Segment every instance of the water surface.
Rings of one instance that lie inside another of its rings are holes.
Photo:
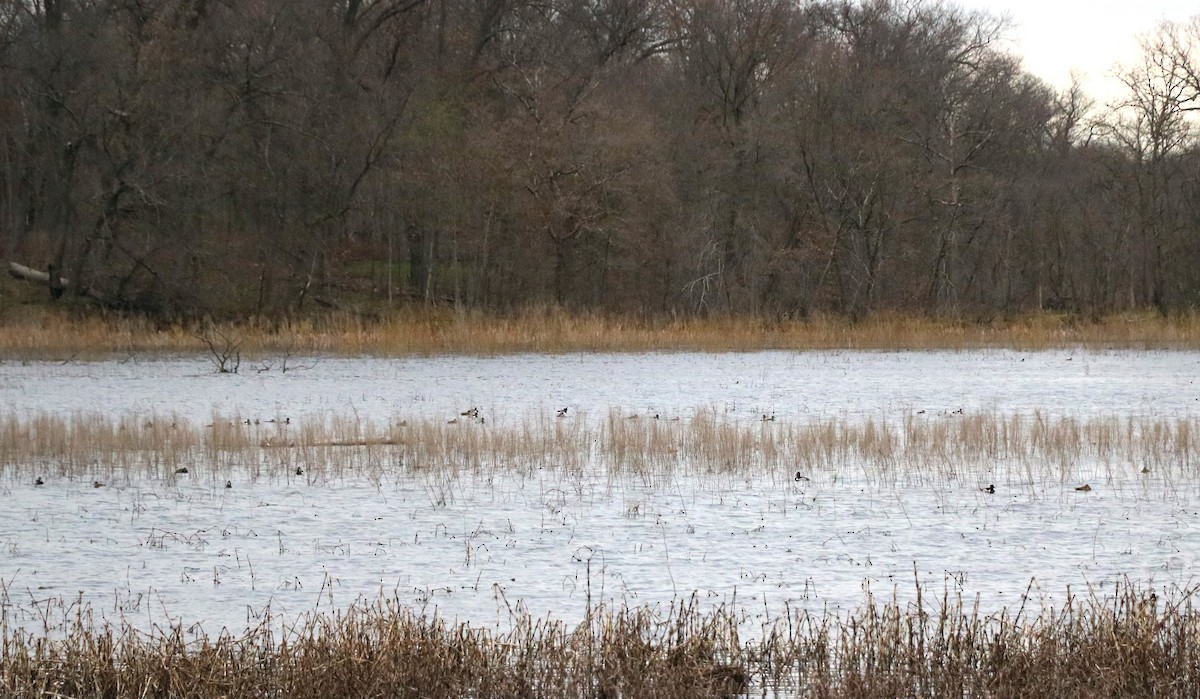
[[[684,595],[736,606],[751,624],[792,609],[846,611],[861,604],[865,590],[909,598],[917,580],[937,597],[944,588],[979,600],[984,611],[1017,604],[1034,579],[1037,593],[1060,604],[1068,587],[1102,592],[1126,577],[1139,583],[1188,585],[1195,575],[1200,482],[1098,467],[1092,492],[1077,492],[1074,483],[1001,477],[994,495],[979,490],[996,464],[962,464],[963,479],[902,478],[881,485],[853,463],[798,483],[789,472],[735,476],[680,473],[651,481],[609,474],[600,462],[577,474],[553,469],[446,474],[401,470],[338,479],[271,468],[261,473],[212,474],[200,462],[186,478],[132,475],[93,489],[90,478],[49,473],[42,488],[9,473],[0,482],[0,574],[10,621],[36,627],[45,607],[81,599],[104,618],[145,627],[175,621],[209,631],[255,625],[267,612],[283,619],[385,593],[425,611],[476,624],[506,624],[513,610],[577,621],[591,602],[664,606]],[[777,423],[925,414],[930,419],[953,419],[959,410],[1075,416],[1188,417],[1196,413],[1200,352],[1044,352],[987,351],[540,355],[385,359],[293,358],[286,374],[275,361],[222,376],[201,356],[86,363],[7,363],[0,365],[0,401],[12,413],[176,414],[202,423],[215,415],[298,421],[339,417],[386,423],[401,419],[449,420],[478,405],[490,425],[514,424],[567,407],[574,418],[598,423],[613,410],[630,415],[688,418],[697,408],[712,409],[730,421],[751,423],[774,414]]]

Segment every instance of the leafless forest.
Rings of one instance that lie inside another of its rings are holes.
[[[375,308],[416,301],[498,311],[533,305],[652,316],[727,313],[783,318],[825,313],[861,318],[882,310],[977,318],[1049,308],[1091,315],[1152,307],[1166,314],[1200,303],[1200,151],[1189,113],[1200,108],[1200,22],[1164,26],[1144,40],[1141,62],[1124,68],[1121,104],[1103,104],[1076,89],[1057,93],[1003,50],[1001,21],[945,4],[900,0],[310,0],[0,0],[0,255],[50,274],[52,295],[165,316],[287,314],[319,306]]]

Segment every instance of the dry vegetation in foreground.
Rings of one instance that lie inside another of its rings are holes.
[[[65,604],[56,611],[60,620],[40,633],[14,629],[0,616],[0,694],[12,697],[171,697],[205,699],[251,697],[419,697],[423,699],[496,698],[691,699],[762,696],[842,698],[943,697],[1186,697],[1200,685],[1200,616],[1192,605],[1195,588],[1163,595],[1124,584],[1107,596],[1072,597],[1057,611],[1027,600],[1018,610],[985,615],[946,592],[937,604],[868,601],[852,615],[791,613],[765,624],[752,640],[739,639],[739,619],[722,608],[703,612],[693,599],[674,604],[665,614],[642,607],[598,608],[576,627],[513,612],[509,630],[453,625],[386,598],[338,613],[314,613],[293,624],[271,619],[241,635],[194,633],[177,626],[145,634],[125,623],[115,626],[95,623],[88,608]]]
[[[0,468],[8,477],[32,480],[35,476],[79,478],[169,478],[179,469],[219,481],[236,472],[256,478],[291,474],[299,468],[311,478],[378,477],[411,473],[488,473],[500,470],[531,471],[544,468],[577,473],[591,467],[611,476],[627,475],[640,478],[691,473],[791,479],[797,468],[814,478],[835,476],[847,469],[860,469],[864,477],[877,482],[935,482],[987,474],[996,482],[1056,481],[1148,473],[1165,482],[1195,478],[1200,471],[1200,418],[1052,417],[1041,414],[1007,415],[991,412],[937,415],[911,414],[898,420],[830,418],[808,422],[766,421],[736,422],[705,408],[683,417],[628,416],[613,412],[593,423],[584,416],[531,418],[507,427],[464,418],[376,424],[347,417],[318,422],[216,418],[209,425],[195,425],[175,416],[111,417],[97,412],[67,416],[0,414]]]
[[[833,316],[784,321],[732,317],[662,320],[573,315],[553,310],[536,310],[508,317],[444,310],[398,311],[389,316],[370,319],[342,312],[294,321],[269,322],[253,320],[232,324],[163,325],[144,318],[77,316],[41,308],[22,314],[9,313],[0,320],[0,356],[12,358],[93,358],[140,352],[208,352],[210,340],[220,349],[235,350],[250,358],[281,354],[401,355],[597,351],[719,351],[854,349],[965,349],[999,347],[1032,350],[1068,347],[1200,349],[1200,315],[1183,315],[1167,318],[1154,314],[1125,314],[1094,320],[1052,313],[992,321],[970,322],[881,314],[857,323]]]

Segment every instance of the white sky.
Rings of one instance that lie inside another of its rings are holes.
[[[995,15],[1007,15],[1012,19],[1006,35],[1010,40],[1008,49],[1023,57],[1026,69],[1060,89],[1069,84],[1072,69],[1080,74],[1087,93],[1101,104],[1120,96],[1123,87],[1111,77],[1116,63],[1132,64],[1139,55],[1137,35],[1151,31],[1163,20],[1182,21],[1200,13],[1200,2],[1177,0],[948,0],[965,8],[985,10]]]

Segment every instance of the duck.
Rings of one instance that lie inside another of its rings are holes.
[[[809,481],[810,479],[802,474],[800,471],[797,471],[794,480],[798,482],[801,481]]]
[[[43,480],[40,476],[36,478],[34,485],[36,486],[40,486],[44,485],[44,481]]]
[[[1091,491],[1092,487],[1086,483],[1082,485],[1075,488],[1076,491],[1087,492]]]
[[[188,474],[189,472],[188,468],[186,467],[182,467],[177,469],[173,472],[177,475],[184,474]]]
[[[230,480],[227,480],[225,486],[226,489],[230,489],[232,488],[232,484]]]
[[[476,406],[469,409],[460,413],[460,415],[472,418],[479,418],[479,410]]]
[[[994,484],[990,484],[986,487],[981,487],[980,490],[985,493],[994,494],[995,492],[995,488]]]
[[[97,480],[93,482],[93,488],[100,488],[105,487],[105,484]]]
[[[566,417],[568,412],[568,407],[563,407],[557,411],[557,417]]]
[[[304,474],[302,467],[298,466],[297,466],[294,472],[296,476],[303,476]]]
[[[765,422],[771,422],[775,421],[775,415],[773,411],[770,415],[764,414],[762,415],[761,420]]]

